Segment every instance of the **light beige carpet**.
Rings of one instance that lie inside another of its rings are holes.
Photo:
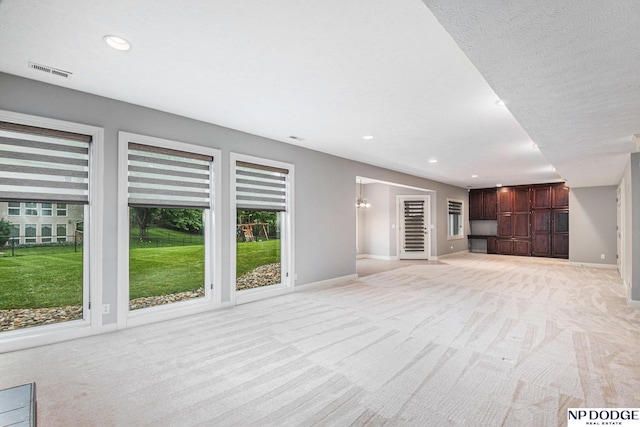
[[[441,264],[409,266],[330,287],[302,292],[202,315],[44,347],[0,355],[0,388],[36,380],[38,389],[38,421],[40,426],[139,425],[159,426],[216,425],[352,425],[553,426],[565,424],[567,407],[640,407],[640,312],[627,308],[617,271],[569,266],[562,261],[466,254],[445,259]]]

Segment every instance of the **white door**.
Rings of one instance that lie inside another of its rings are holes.
[[[430,214],[430,196],[398,196],[398,208],[400,229],[399,232],[399,259],[428,259],[430,256],[430,238],[429,234]]]

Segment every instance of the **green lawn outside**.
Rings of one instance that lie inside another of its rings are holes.
[[[236,248],[237,253],[236,260],[236,277],[239,277],[248,272],[253,270],[258,267],[263,265],[280,262],[280,239],[273,239],[273,240],[254,242],[241,242],[237,243]]]
[[[71,305],[82,305],[82,252],[75,253],[66,251],[57,254],[47,253],[38,256],[32,247],[30,255],[12,256],[0,256],[0,309],[25,308],[38,308],[57,307]],[[52,248],[43,248],[48,250]]]
[[[11,252],[4,250],[5,255],[0,255],[0,309],[23,308],[41,308],[80,305],[82,301],[82,248],[79,244],[76,253],[72,246],[33,247],[16,249],[16,256],[11,256]],[[154,296],[194,290],[203,286],[204,278],[204,246],[202,242],[196,243],[195,238],[202,239],[202,236],[193,236],[191,245],[182,246],[182,239],[190,235],[178,232],[171,232],[170,237],[174,246],[143,245],[139,247],[131,246],[130,255],[130,297]],[[280,262],[280,240],[270,240],[259,242],[242,242],[237,244],[237,264],[236,273],[238,277],[262,265]],[[149,237],[161,237],[159,231]],[[163,230],[165,237],[168,230]]]
[[[130,250],[129,265],[130,276],[129,280],[130,286],[130,299],[142,297],[155,296],[195,290],[204,286],[204,245],[185,246],[140,248]]]

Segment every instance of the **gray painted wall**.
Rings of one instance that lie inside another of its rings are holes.
[[[365,209],[360,209],[359,215],[360,223],[358,240],[361,245],[361,254],[387,258],[394,258],[398,255],[397,242],[398,219],[397,221],[398,208],[397,196],[414,195],[424,196],[429,195],[432,201],[431,206],[431,224],[437,215],[433,200],[436,200],[436,192],[409,188],[383,183],[364,184],[364,194],[371,204],[371,208]],[[429,232],[432,248],[432,256],[436,255],[434,248],[437,246],[437,229]],[[451,251],[449,246],[447,252]]]
[[[616,231],[617,205],[616,198],[617,186],[604,186],[599,187],[571,188],[569,202],[570,209],[569,222],[569,261],[574,262],[616,265],[617,242]],[[601,259],[601,254],[605,254],[605,260]]]
[[[365,227],[363,228],[364,254],[369,255],[385,257],[390,256],[389,239],[389,233],[390,221],[388,205],[389,193],[389,186],[384,184],[368,184],[363,186],[365,196],[371,204],[370,208],[364,209]]]
[[[629,261],[627,265],[630,269],[631,300],[640,302],[640,153],[632,153],[630,157],[629,170],[630,168],[630,176],[628,180],[628,184],[629,190],[624,193],[627,200],[626,207],[628,213],[627,218],[630,222],[630,226],[626,232],[630,239],[630,246],[627,254]]]
[[[230,198],[229,175],[229,153],[234,152],[287,162],[295,164],[295,198],[296,230],[295,249],[297,281],[299,285],[355,274],[356,247],[354,202],[356,175],[421,188],[428,188],[437,192],[432,204],[437,213],[435,217],[437,241],[432,248],[433,255],[450,253],[449,244],[454,246],[453,252],[466,250],[466,239],[450,242],[446,240],[446,197],[468,200],[468,193],[465,189],[333,156],[199,121],[127,103],[5,74],[0,72],[0,109],[101,127],[104,131],[105,142],[104,159],[105,164],[103,193],[104,199],[102,245],[103,257],[102,297],[105,304],[111,304],[111,313],[103,318],[104,324],[116,322],[117,290],[117,235],[128,231],[117,229],[117,131],[124,131],[216,148],[222,150],[222,171],[216,171],[222,185],[222,208],[216,215],[223,223],[222,242],[222,301],[228,301],[230,296],[230,265],[228,244],[232,231],[223,225],[230,223],[228,208]]]
[[[624,212],[623,227],[623,231],[625,235],[624,242],[624,250],[623,257],[624,261],[623,270],[623,279],[626,286],[630,289],[632,284],[633,258],[633,241],[632,237],[633,223],[632,211],[631,170],[631,166],[632,156],[630,156],[629,161],[626,166],[621,185],[623,189],[623,208]]]

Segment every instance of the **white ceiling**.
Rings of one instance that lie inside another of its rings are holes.
[[[640,7],[634,2],[562,2],[562,7],[489,1],[351,0],[298,1],[194,0],[186,3],[172,1],[0,0],[0,71],[170,112],[285,142],[464,187],[480,187],[547,182],[566,179],[571,186],[616,185],[634,145],[629,142],[633,133],[640,133],[639,57],[631,31],[639,27]],[[125,53],[111,49],[102,40],[109,33],[129,39],[132,49]],[[74,73],[68,80],[28,68],[29,61]],[[506,108],[495,105],[500,96],[507,102]],[[361,139],[371,133],[373,140]]]

